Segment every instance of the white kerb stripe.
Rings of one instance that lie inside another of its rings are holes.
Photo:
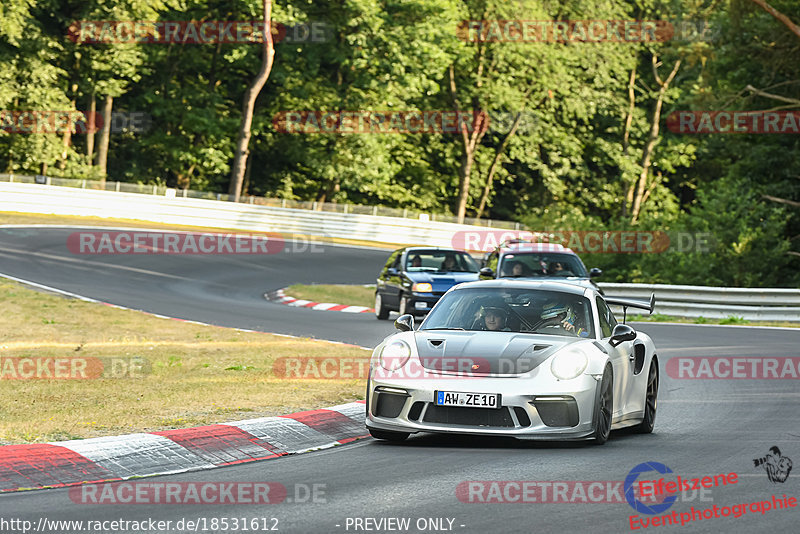
[[[338,443],[327,436],[294,419],[281,417],[268,417],[256,419],[225,423],[225,424],[236,427],[273,445],[280,450],[291,454],[335,445]]]
[[[166,437],[144,433],[137,433],[128,435],[103,437],[52,443],[71,450],[91,460],[116,476],[122,478],[160,474],[174,473],[197,469],[206,469],[216,467],[203,459]]]

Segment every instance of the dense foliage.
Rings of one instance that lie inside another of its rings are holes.
[[[678,134],[667,129],[667,116],[678,110],[797,110],[800,104],[800,36],[750,0],[296,0],[279,0],[273,6],[273,20],[281,25],[272,72],[257,102],[243,193],[292,199],[406,207],[462,216],[517,220],[532,229],[635,229],[711,233],[711,249],[701,253],[676,250],[650,255],[600,255],[584,257],[586,264],[606,269],[605,280],[749,286],[800,286],[800,134]],[[89,131],[26,134],[0,129],[0,172],[108,179],[227,193],[244,92],[262,63],[259,43],[92,43],[68,38],[77,21],[258,21],[262,15],[262,0],[2,0],[0,14],[0,111],[69,110],[111,109],[124,113],[148,113],[146,131],[118,128],[107,138]],[[467,132],[379,133],[282,133],[272,119],[285,111],[361,111],[459,110],[490,118],[488,129],[476,123]],[[523,42],[513,39],[471,39],[462,21],[570,21],[605,20],[670,21],[672,38],[646,42]],[[798,0],[772,0],[769,5],[800,24]]]

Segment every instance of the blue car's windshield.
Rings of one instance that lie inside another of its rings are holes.
[[[477,273],[479,269],[477,263],[469,254],[458,251],[412,250],[407,253],[406,267],[406,271],[411,272],[419,272],[423,271],[432,272],[464,272]]]
[[[484,288],[453,290],[444,296],[421,325],[421,330],[445,329],[449,330],[521,332],[594,338],[593,317],[589,299],[580,294],[536,289],[514,288]]]

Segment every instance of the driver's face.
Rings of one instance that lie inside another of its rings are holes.
[[[499,313],[495,311],[488,311],[485,316],[485,322],[487,330],[500,330],[504,325],[504,317]]]

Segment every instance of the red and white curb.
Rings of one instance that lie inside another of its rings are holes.
[[[366,437],[364,400],[332,407],[276,417],[269,417],[191,428],[50,443],[0,446],[0,492],[67,486],[93,482],[125,480],[131,478],[209,469],[332,447]]]
[[[336,311],[348,313],[374,313],[374,309],[362,306],[356,306],[344,305],[333,303],[322,303],[299,299],[284,294],[285,288],[263,294],[267,300],[295,307],[303,307],[321,311]]]

